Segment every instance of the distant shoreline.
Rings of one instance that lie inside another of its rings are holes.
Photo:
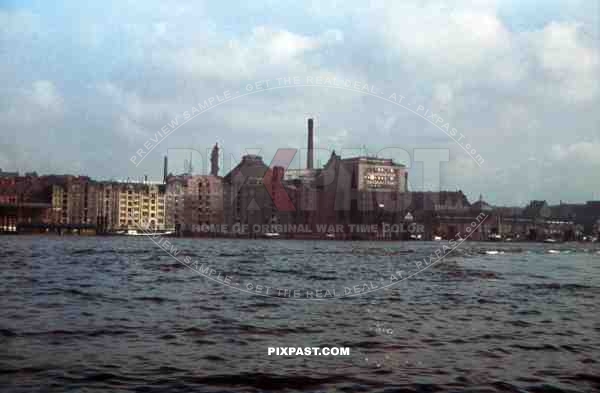
[[[89,234],[78,234],[38,233],[34,233],[0,232],[0,236],[21,236],[25,237],[30,236],[59,237],[72,237],[76,238],[83,237],[87,238],[96,237],[106,237],[135,238],[146,237],[155,235],[165,238],[197,239],[232,240],[276,240],[305,241],[309,240],[316,241],[354,242],[358,241],[392,243],[441,243],[448,242],[448,239],[436,240],[429,239],[425,240],[409,239],[393,239],[371,238],[360,237],[350,238],[345,238],[337,237],[329,238],[321,236],[286,236],[270,237],[258,235],[257,236],[239,235],[235,236],[231,235],[184,235],[153,233],[132,235],[115,233]],[[493,240],[481,240],[465,239],[465,241],[472,242],[503,244],[528,244],[535,243],[552,245],[567,244],[571,244],[575,243],[580,244],[600,245],[600,241],[580,240],[575,240],[548,242],[541,240],[513,240],[509,241]]]

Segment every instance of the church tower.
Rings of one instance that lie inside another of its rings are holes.
[[[211,169],[210,174],[215,177],[218,176],[219,168],[219,162],[218,164],[219,158],[219,149],[218,144],[217,142],[213,148],[211,155]]]

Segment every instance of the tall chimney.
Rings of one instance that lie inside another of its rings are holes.
[[[168,172],[168,159],[166,155],[164,157],[163,177],[163,181],[166,185],[167,182]]]
[[[313,147],[314,149],[313,142],[313,119],[309,117],[308,122],[308,142],[307,163],[307,169],[313,169]]]

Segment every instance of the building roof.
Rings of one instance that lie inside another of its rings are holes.
[[[523,211],[523,215],[530,218],[543,217],[549,217],[552,213],[547,204],[546,200],[533,200]]]
[[[0,167],[0,178],[3,177],[15,177],[19,176],[19,173],[17,172],[7,172],[3,171]]]
[[[453,207],[470,207],[471,205],[467,198],[461,190],[457,191],[443,191],[437,192],[429,191],[404,193],[404,198],[408,198],[410,205],[409,210],[433,210],[444,206]]]
[[[489,204],[486,202],[482,200],[478,200],[478,201],[472,204],[471,207],[474,210],[485,211],[489,211],[493,210],[493,207]]]
[[[255,155],[246,155],[242,157],[242,161],[234,168],[223,178],[225,182],[231,183],[234,176],[241,174],[244,178],[251,177],[256,177],[263,178],[269,168],[263,161],[261,156]]]
[[[396,163],[392,159],[388,158],[382,158],[370,156],[358,156],[356,157],[341,158],[341,161],[345,163],[350,162],[360,163],[364,163],[376,165],[388,165],[398,167],[406,167],[402,164]],[[338,157],[339,160],[339,156]]]

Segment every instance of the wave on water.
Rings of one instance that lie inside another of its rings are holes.
[[[448,391],[497,392],[600,392],[597,370],[600,326],[593,323],[600,303],[600,251],[592,244],[512,244],[467,242],[429,269],[393,287],[362,296],[316,302],[254,296],[219,284],[186,269],[145,238],[63,238],[37,242],[33,251],[31,237],[6,239],[2,270],[0,329],[0,368],[2,392],[25,392],[37,387],[51,391],[186,392],[261,392],[298,391],[431,393]],[[415,269],[415,262],[436,254],[441,242],[355,242],[259,240],[247,241],[183,239],[172,239],[182,254],[192,256],[246,290],[248,283],[303,290],[335,287],[343,294],[343,287],[388,277],[390,271]],[[328,357],[267,356],[268,346],[334,346],[350,347],[350,356]],[[561,254],[549,255],[547,250],[558,250]]]

